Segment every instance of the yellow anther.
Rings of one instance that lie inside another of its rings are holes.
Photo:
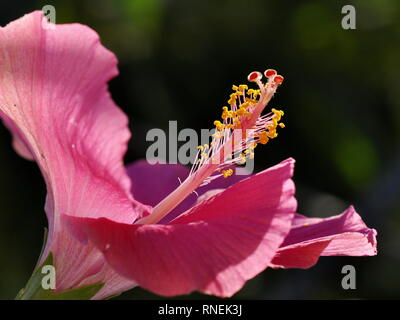
[[[243,116],[245,114],[246,110],[243,108],[241,108],[236,112],[238,116]]]
[[[231,111],[233,110],[228,110],[228,107],[224,106],[222,109],[223,111],[221,117],[224,121],[225,120],[229,118],[231,118],[235,116],[235,112]]]
[[[210,146],[214,148],[216,144],[221,143],[221,138],[225,142],[226,135],[231,132],[230,130],[239,129],[246,126],[248,122],[254,116],[254,112],[261,96],[261,90],[255,89],[249,89],[247,85],[242,84],[240,85],[232,85],[233,93],[229,95],[228,105],[222,107],[222,112],[221,116],[222,120],[215,120],[214,123],[216,130],[212,135],[214,139]],[[248,159],[254,159],[254,150],[258,143],[265,145],[272,139],[278,137],[277,127],[284,128],[285,124],[279,121],[284,114],[283,110],[279,110],[272,108],[270,114],[257,119],[257,122],[254,127],[257,131],[251,143],[247,138],[247,134],[244,129],[244,139],[247,143],[247,148],[237,156],[236,161],[239,164],[245,164]],[[206,159],[210,157],[210,153],[209,146],[205,144],[199,147],[201,164]],[[224,170],[219,169],[216,171],[221,172],[225,179],[233,174],[233,169]],[[262,126],[266,127],[263,130]]]
[[[227,169],[229,170],[222,170],[222,175],[223,173],[224,178],[229,178],[227,177],[232,176],[233,172],[233,170],[231,169]]]
[[[278,133],[274,130],[268,133],[268,137],[272,139],[276,138],[278,135]]]
[[[241,164],[245,164],[246,162],[246,155],[242,153],[239,155],[239,163]]]
[[[222,131],[225,127],[225,125],[219,121],[217,120],[214,121],[214,125],[215,125],[217,130],[220,131]]]
[[[256,101],[254,98],[256,98],[260,93],[260,90],[250,89],[247,92],[247,94],[252,98],[254,99],[251,100]]]
[[[202,147],[201,145],[197,147],[198,150],[203,151],[204,147],[203,149],[203,145]]]
[[[249,145],[249,149],[248,147],[249,150],[253,150],[257,147],[257,143],[255,142],[251,142]]]
[[[222,131],[216,131],[212,136],[217,139],[219,139],[223,137],[224,135]]]
[[[201,152],[201,156],[203,159],[207,159],[208,157],[207,153],[203,152],[202,154]]]
[[[221,116],[222,119],[225,120],[228,118],[229,118],[229,112],[227,111],[223,111],[222,115]]]
[[[269,142],[269,138],[267,137],[263,138],[260,138],[259,142],[264,145],[268,143]]]
[[[251,105],[250,104],[249,102],[246,102],[242,104],[241,103],[240,107],[247,108]]]
[[[268,134],[266,131],[263,131],[259,133],[259,141],[261,144],[265,144],[268,143],[269,139]]]
[[[237,117],[234,121],[234,128],[237,129],[241,128],[241,122]]]
[[[247,97],[246,96],[245,101],[249,103],[254,104],[258,103],[258,100]]]
[[[241,106],[240,106],[239,110],[236,112],[237,116],[241,116],[240,117],[245,115],[249,115],[250,114],[243,105]]]
[[[282,110],[278,110],[274,108],[271,109],[271,110],[274,114],[282,116],[284,115],[284,112]]]
[[[274,113],[274,117],[272,117],[278,121],[280,121],[281,117],[285,114],[284,113],[282,110],[278,110],[273,108],[271,111]]]

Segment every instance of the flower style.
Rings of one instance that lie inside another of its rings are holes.
[[[254,156],[254,148],[276,137],[283,111],[275,110],[265,115],[260,115],[284,79],[271,68],[264,73],[267,81],[263,82],[261,72],[252,72],[247,79],[259,85],[257,90],[249,89],[246,85],[234,86],[227,107],[222,108],[222,121],[215,120],[216,131],[211,145],[199,146],[198,159],[191,170],[179,165],[151,165],[142,160],[124,168],[123,159],[130,135],[126,117],[110,98],[106,82],[117,74],[116,57],[101,45],[97,34],[87,27],[79,24],[57,25],[55,29],[42,29],[42,12],[33,12],[0,29],[0,116],[13,135],[13,146],[21,156],[36,161],[45,179],[48,193],[45,208],[49,223],[49,235],[39,264],[52,252],[57,273],[57,292],[102,282],[102,288],[91,298],[102,299],[138,285],[164,296],[185,294],[195,290],[222,297],[229,297],[238,291],[246,281],[267,268],[308,268],[315,264],[320,256],[339,255],[376,255],[376,231],[367,227],[352,206],[340,215],[326,219],[306,218],[296,213],[295,187],[292,180],[294,160],[288,159],[273,167],[248,177],[233,175],[234,164],[242,164]]]

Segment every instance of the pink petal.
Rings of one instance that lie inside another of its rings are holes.
[[[42,28],[42,13],[38,11],[27,15],[0,29],[0,116],[12,132],[17,152],[28,158],[34,158],[41,170],[46,182],[48,193],[46,204],[46,211],[49,222],[49,237],[42,261],[50,250],[54,253],[59,265],[68,264],[57,273],[57,281],[63,285],[64,279],[72,279],[70,275],[81,268],[84,262],[89,268],[98,262],[99,252],[73,243],[71,239],[63,233],[63,226],[59,220],[60,213],[67,213],[73,216],[92,217],[108,217],[117,221],[131,223],[147,208],[132,199],[130,192],[130,182],[123,164],[123,158],[130,135],[127,124],[127,118],[111,99],[106,82],[118,73],[116,66],[117,61],[114,55],[100,44],[98,35],[88,27],[79,24],[57,25],[55,30]]]
[[[308,268],[314,265],[318,260],[320,256],[331,256],[335,255],[350,256],[372,256],[377,254],[376,231],[368,228],[352,206],[340,215],[324,219],[318,218],[307,218],[297,214],[294,220],[291,231],[281,246],[272,262],[273,267],[294,268]]]
[[[115,56],[100,44],[98,36],[93,30],[79,24],[57,25],[56,30],[46,30],[41,27],[42,12],[34,12],[0,29],[0,111],[8,125],[23,140],[44,174],[48,188],[58,198],[53,200],[57,208],[61,207],[72,215],[89,216],[106,216],[123,221],[133,221],[138,213],[131,209],[132,203],[128,193],[130,185],[122,160],[130,137],[126,117],[110,98],[106,82],[117,74]]]
[[[136,286],[135,282],[122,276],[114,271],[105,260],[103,254],[91,243],[84,245],[75,238],[63,227],[57,234],[55,239],[52,244],[52,251],[55,252],[55,266],[57,274],[57,284],[56,291],[58,292],[72,288],[98,283],[105,283],[103,287],[92,299],[103,299],[128,290]]]
[[[241,288],[246,281],[265,269],[270,263],[276,251],[289,231],[293,214],[297,204],[294,196],[294,185],[292,179],[294,161],[290,159],[276,166],[237,183],[224,191],[201,203],[167,225],[143,225],[118,223],[107,219],[98,219],[65,217],[76,233],[78,227],[86,226],[81,230],[104,254],[107,261],[121,274],[135,281],[141,286],[158,294],[169,296],[189,293],[194,290],[223,297],[231,296]],[[80,237],[85,237],[81,232]]]
[[[3,122],[5,126],[9,129],[12,134],[12,142],[14,150],[22,157],[28,160],[34,160],[33,156],[30,151],[25,142],[22,137],[21,139],[22,133],[14,125],[5,115],[1,115],[1,110],[0,112],[0,116],[4,119]]]
[[[145,160],[139,160],[127,166],[127,172],[131,180],[131,191],[134,198],[138,201],[147,205],[155,206],[180,185],[180,181],[184,181],[190,172],[189,168],[179,164],[150,164]],[[199,188],[196,191],[197,194],[193,193],[183,201],[166,217],[160,222],[167,223],[194,205],[202,195],[211,190],[218,189],[224,189],[237,182],[249,177],[245,175],[234,175],[226,179],[222,178],[216,179],[207,185]]]

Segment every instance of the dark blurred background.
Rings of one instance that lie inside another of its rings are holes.
[[[289,157],[297,159],[295,175],[300,214],[324,217],[340,213],[352,203],[369,226],[378,229],[379,256],[364,258],[340,257],[322,257],[318,264],[309,270],[268,270],[249,282],[235,297],[247,299],[317,299],[400,298],[400,90],[399,63],[400,51],[400,1],[394,0],[324,1],[300,1],[234,0],[210,1],[165,0],[25,1],[1,2],[0,22],[2,26],[28,12],[39,9],[48,3],[56,7],[56,23],[78,22],[89,25],[100,34],[103,44],[118,55],[120,75],[110,83],[110,89],[115,100],[129,116],[133,135],[126,158],[127,163],[144,157],[148,144],[145,140],[146,132],[152,128],[168,129],[168,120],[178,120],[178,129],[193,128],[199,132],[201,128],[211,128],[231,92],[231,84],[245,83],[249,71],[276,68],[286,79],[270,106],[284,109],[286,129],[280,130],[279,138],[257,151],[256,168],[261,170]],[[36,165],[20,158],[12,151],[9,132],[1,125],[0,132],[0,299],[14,298],[18,290],[24,286],[32,271],[41,248],[44,227],[47,223],[44,212],[45,187]],[[357,290],[342,290],[342,265],[353,264],[357,271]],[[357,30],[345,30],[341,28],[342,6],[350,4],[356,8]],[[138,287],[122,295],[118,299],[159,298]],[[201,294],[193,294],[187,298],[202,298]]]

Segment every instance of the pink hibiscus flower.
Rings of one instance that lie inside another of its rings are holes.
[[[274,70],[266,70],[267,83],[263,83],[261,74],[253,71],[248,78],[260,87],[245,94],[246,86],[236,87],[229,101],[231,109],[223,108],[222,122],[214,121],[218,130],[212,146],[199,146],[199,161],[191,170],[179,165],[153,165],[140,161],[124,168],[123,159],[130,136],[126,117],[111,99],[107,89],[107,81],[117,74],[116,57],[101,45],[97,34],[87,27],[79,24],[57,25],[55,29],[42,29],[42,12],[34,12],[0,29],[0,116],[13,135],[13,144],[19,155],[36,161],[45,179],[48,192],[45,209],[49,223],[49,236],[39,264],[52,252],[57,276],[57,292],[97,283],[105,283],[93,298],[101,299],[139,285],[158,294],[168,296],[185,294],[195,290],[222,297],[232,296],[250,279],[268,267],[307,268],[315,264],[321,255],[346,255],[359,256],[376,254],[375,230],[367,228],[352,206],[339,216],[326,219],[306,218],[296,213],[295,187],[292,180],[294,160],[288,159],[273,167],[249,177],[232,175],[232,165],[252,157],[254,146],[275,137],[282,112],[276,110],[262,117],[261,113],[283,80]],[[223,152],[223,146],[232,145],[236,158],[228,159]],[[241,132],[251,129],[250,136],[238,135],[236,128]],[[249,138],[253,138],[255,144],[247,144]]]

